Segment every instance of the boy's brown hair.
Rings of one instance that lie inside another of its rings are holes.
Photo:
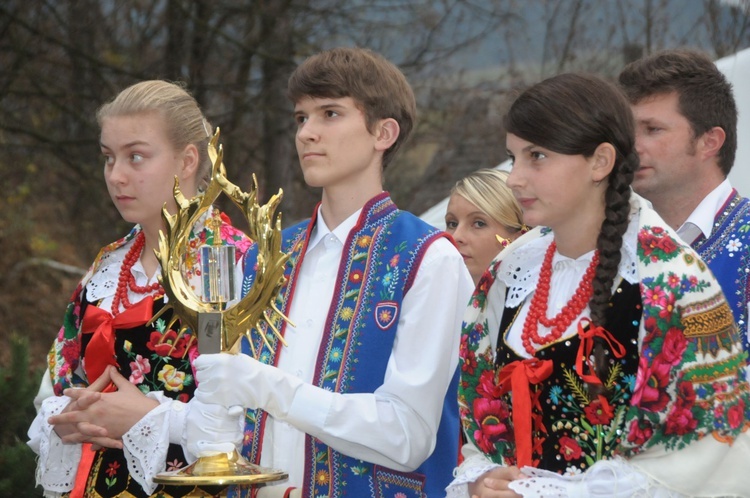
[[[366,125],[369,131],[379,119],[394,118],[399,125],[400,131],[397,141],[383,154],[383,167],[386,167],[412,132],[416,119],[416,103],[412,89],[403,73],[393,64],[380,55],[370,50],[361,48],[335,48],[314,55],[305,60],[291,75],[288,84],[287,94],[290,100],[295,103],[306,97],[319,98],[338,98],[351,97],[365,115]]]
[[[676,92],[679,99],[679,111],[690,123],[695,137],[699,137],[712,128],[717,126],[722,128],[726,135],[725,141],[719,153],[718,163],[724,174],[728,175],[734,163],[737,144],[737,109],[731,85],[709,57],[698,51],[680,49],[659,52],[628,64],[619,75],[619,83],[632,104],[637,104],[653,96]]]

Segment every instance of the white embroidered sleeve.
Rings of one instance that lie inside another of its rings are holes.
[[[63,493],[72,490],[75,481],[76,473],[81,454],[81,444],[64,444],[54,430],[53,426],[47,422],[48,418],[61,412],[70,402],[70,398],[66,396],[51,396],[42,402],[36,417],[28,431],[29,440],[27,444],[38,454],[36,473],[36,483],[44,488],[45,492],[56,493]]]
[[[464,459],[460,466],[454,470],[454,479],[446,489],[447,494],[446,498],[469,498],[468,484],[474,482],[482,475],[491,470],[500,466],[487,459],[484,454],[480,452],[472,445],[468,443],[463,445],[462,452]]]
[[[548,498],[552,497],[567,498],[572,498],[584,496],[591,498],[628,498],[632,497],[667,498],[686,498],[683,494],[670,490],[653,480],[623,459],[617,458],[610,460],[602,460],[597,462],[584,473],[573,475],[560,475],[549,471],[527,467],[521,469],[523,473],[530,477],[509,483],[510,488],[525,498]]]
[[[166,470],[167,451],[170,443],[183,444],[182,437],[184,422],[185,404],[165,397],[161,391],[148,393],[147,396],[158,401],[160,405],[149,412],[123,435],[123,449],[129,472],[134,480],[149,494],[153,493],[156,487],[152,480],[154,476]]]

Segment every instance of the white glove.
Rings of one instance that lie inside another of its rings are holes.
[[[305,384],[302,380],[275,367],[264,364],[244,354],[201,354],[194,362],[196,373],[197,387],[194,397],[205,403],[213,403],[228,407],[239,405],[249,409],[261,408],[278,419],[284,419],[288,413],[297,390]]]
[[[221,405],[204,403],[194,397],[188,404],[189,409],[186,418],[186,430],[185,434],[187,451],[194,457],[213,455],[219,453],[230,453],[235,449],[239,449],[243,439],[244,421],[244,411],[239,405],[228,409]]]

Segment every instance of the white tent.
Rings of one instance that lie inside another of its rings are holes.
[[[744,140],[745,137],[750,137],[750,83],[750,48],[716,61],[717,66],[725,75],[732,84],[739,114],[737,134],[738,138],[738,144],[735,163],[729,176],[730,182],[743,196],[750,196],[750,140]],[[444,217],[449,199],[447,197],[423,213],[420,218],[441,229],[445,228]],[[498,169],[510,170],[510,164],[508,160],[497,166]]]
[[[738,108],[739,115],[737,131],[738,146],[734,165],[729,175],[730,183],[744,196],[750,196],[750,143],[748,139],[750,135],[750,48],[736,53],[730,56],[717,60],[716,65],[725,75],[732,84],[735,98]]]

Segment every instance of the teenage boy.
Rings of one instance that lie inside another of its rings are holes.
[[[459,432],[456,403],[455,378],[462,315],[474,285],[459,253],[446,235],[397,207],[383,188],[383,171],[410,134],[417,114],[413,91],[398,67],[365,48],[336,48],[310,57],[295,70],[289,81],[288,94],[294,105],[297,151],[306,184],[322,189],[322,198],[309,220],[284,231],[284,250],[291,253],[287,271],[288,282],[280,294],[279,307],[292,321],[280,325],[286,344],[275,342],[271,353],[254,330],[255,349],[264,351],[257,360],[248,355],[203,355],[196,360],[197,399],[226,406],[242,405],[248,408],[243,454],[256,464],[288,471],[289,481],[259,489],[258,496],[321,497],[442,496],[457,461]]]

